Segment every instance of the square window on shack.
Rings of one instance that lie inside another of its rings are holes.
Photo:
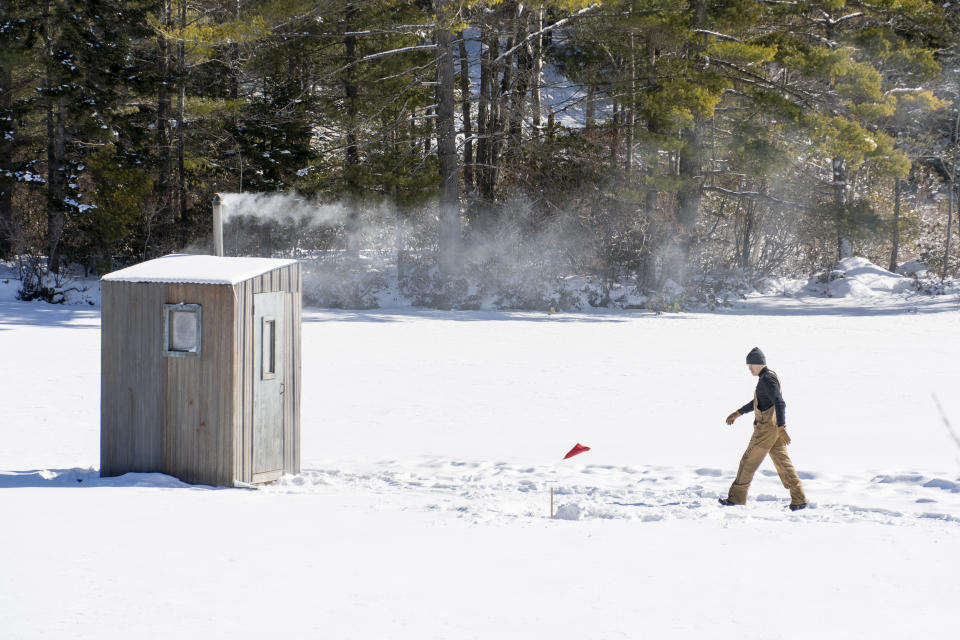
[[[168,356],[199,356],[201,351],[202,315],[201,305],[195,304],[179,304],[177,305],[165,305],[165,351]]]

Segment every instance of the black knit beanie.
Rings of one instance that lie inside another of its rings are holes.
[[[755,347],[747,354],[746,361],[747,364],[751,364],[766,365],[765,357],[762,351],[757,347]]]

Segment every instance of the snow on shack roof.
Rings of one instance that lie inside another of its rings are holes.
[[[204,255],[171,254],[166,256],[148,261],[107,274],[101,279],[107,281],[143,282],[195,283],[202,284],[223,284],[234,285],[267,272],[297,262],[290,259],[278,259],[243,257],[224,257]]]

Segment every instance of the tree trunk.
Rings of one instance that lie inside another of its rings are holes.
[[[695,112],[693,125],[681,131],[681,146],[677,154],[676,169],[680,182],[676,194],[675,215],[676,229],[671,253],[667,260],[667,276],[673,279],[680,286],[684,286],[690,256],[696,235],[696,228],[702,196],[702,160],[704,117]],[[705,20],[706,4],[705,0],[691,0],[690,5],[691,12],[690,27],[696,29],[702,26]],[[701,41],[692,45],[686,54],[688,62],[693,65],[704,45]]]
[[[628,23],[630,27],[629,44],[629,86],[630,92],[628,97],[629,103],[629,109],[626,120],[627,131],[626,142],[626,168],[628,179],[632,175],[634,160],[634,144],[636,121],[635,109],[636,101],[636,71],[635,48],[635,38],[632,24],[633,10],[633,6],[631,3],[629,11],[631,21]]]
[[[755,221],[754,216],[755,201],[748,198],[744,212],[744,222],[741,246],[741,253],[738,267],[744,270],[749,269],[751,265],[752,241],[753,229]]]
[[[356,75],[358,57],[356,35],[346,35],[344,39],[346,62],[349,66],[344,72],[343,81],[348,119],[346,137],[345,162],[345,180],[349,199],[346,229],[347,254],[355,259],[359,258],[360,248],[359,209],[357,199],[360,191],[358,174],[360,169],[358,145],[359,136],[357,128],[358,102],[358,90]],[[357,7],[352,3],[347,5],[345,12],[344,29],[347,34],[356,31]]]
[[[834,201],[837,219],[837,250],[838,260],[843,260],[852,257],[852,244],[847,227],[847,212],[849,196],[848,175],[846,161],[841,158],[832,158]]]
[[[677,174],[680,179],[680,185],[676,193],[675,217],[676,223],[675,246],[669,261],[668,275],[679,285],[684,286],[691,251],[695,240],[696,228],[702,196],[702,170],[701,163],[703,144],[703,116],[695,113],[693,126],[683,130],[681,134],[682,143],[677,158]],[[691,0],[691,12],[690,27],[696,29],[703,25],[707,2],[703,0]],[[703,44],[695,44],[686,55],[691,62],[702,48]]]
[[[646,289],[651,290],[659,290],[661,274],[663,243],[655,238],[652,243],[649,239],[645,244],[643,282]],[[649,184],[645,194],[645,214],[648,220],[654,219],[657,213],[659,195],[657,181],[659,170],[658,160],[660,155],[655,152],[649,155],[649,163],[647,167],[647,176]],[[657,69],[658,51],[656,47],[655,34],[651,32],[647,34],[646,43],[646,55],[648,91],[652,93],[657,90],[658,82]],[[655,113],[651,108],[646,115],[646,127],[649,133],[655,136],[661,134],[661,124]]]
[[[957,201],[957,185],[956,181],[957,175],[958,151],[960,148],[960,100],[958,100],[957,114],[954,127],[953,138],[953,150],[950,177],[950,194],[948,206],[948,219],[944,257],[941,275],[941,280],[945,280],[948,270],[949,264],[953,214],[955,210]]]
[[[448,25],[450,19],[443,0],[434,0],[436,23],[435,41],[437,46],[437,145],[441,174],[440,226],[439,245],[441,273],[448,278],[456,271],[459,255],[460,236],[459,181],[456,145],[455,112],[455,74],[452,35]]]
[[[641,252],[641,272],[640,276],[643,289],[647,291],[657,291],[660,287],[663,247],[664,243],[658,231],[659,225],[655,222],[658,217],[659,193],[657,183],[659,169],[657,152],[647,154],[648,160],[646,168],[647,185],[643,195],[644,203],[643,215],[648,223],[643,235],[643,246]],[[653,43],[653,35],[649,34],[646,40],[649,90],[653,91],[657,84],[656,65],[656,55]],[[652,109],[645,114],[647,132],[653,134],[659,133],[659,124]]]
[[[900,226],[901,190],[901,178],[895,178],[894,191],[894,212],[892,226],[892,246],[889,270],[896,274],[899,264]]]
[[[471,193],[474,187],[473,166],[473,151],[471,113],[471,91],[469,71],[469,59],[463,31],[458,34],[459,43],[458,48],[460,67],[460,75],[459,82],[462,105],[463,135],[465,139],[463,152],[464,180],[465,189]]]
[[[411,111],[409,125],[408,140],[409,148],[411,155],[416,153],[418,146],[418,142],[416,138],[416,115],[415,111]]]
[[[486,93],[481,92],[480,108],[481,112],[480,121],[482,129],[478,146],[477,169],[478,192],[483,199],[489,202],[493,202],[497,175],[495,168],[499,160],[500,110],[500,98],[499,89],[501,85],[497,82],[498,64],[494,62],[499,54],[500,48],[499,35],[491,28],[488,33],[485,64],[482,63],[482,78],[485,82]]]
[[[229,93],[231,101],[238,101],[240,93],[240,81],[242,73],[242,67],[239,44],[235,42],[230,46],[230,78]],[[230,122],[236,145],[238,181],[238,191],[243,192],[243,155],[239,140],[240,136],[238,129],[240,122],[239,117],[240,109],[232,105],[231,110]],[[241,15],[241,0],[236,0],[234,18],[239,22]]]
[[[231,42],[229,49],[230,72],[229,95],[231,101],[236,101],[239,96],[239,90],[241,70],[239,43]],[[239,22],[241,15],[241,0],[235,0],[234,11],[234,19]],[[231,125],[235,130],[238,125],[237,111],[236,107],[231,107]]]
[[[950,195],[948,203],[948,220],[946,232],[946,237],[943,264],[941,270],[941,281],[945,280],[948,271],[950,254],[953,216],[956,200],[956,189],[955,170],[951,174],[950,189]]]
[[[543,68],[543,36],[539,33],[543,28],[543,20],[544,10],[542,5],[534,9],[532,28],[537,35],[533,38],[531,55],[532,61],[530,76],[530,99],[531,121],[535,137],[539,137],[542,123],[541,84]]]
[[[7,65],[0,65],[0,123],[0,259],[7,257],[13,249],[13,225],[12,192],[14,181],[5,175],[6,163],[11,158],[13,146],[10,142],[16,139],[16,118],[13,117],[12,108],[11,90],[12,78]],[[0,7],[0,25],[6,21],[6,7]]]
[[[515,77],[511,91],[511,96],[509,114],[509,138],[513,153],[519,153],[522,140],[522,128],[525,111],[526,96],[532,74],[533,62],[533,53],[529,42],[518,50]],[[518,15],[515,20],[517,25],[515,40],[522,41],[529,31],[529,12],[525,12],[522,16]]]
[[[47,225],[46,242],[48,254],[48,271],[59,274],[60,268],[60,246],[64,225],[64,168],[65,148],[64,97],[60,96],[55,101],[51,94],[57,84],[52,74],[54,48],[53,27],[51,23],[50,6],[48,2],[44,11],[44,26],[45,52],[47,59],[47,69],[45,75],[46,121],[47,193]]]
[[[499,104],[497,108],[497,118],[495,123],[491,159],[492,170],[493,175],[492,180],[494,185],[497,181],[501,159],[504,154],[507,141],[507,134],[510,126],[511,104],[512,93],[516,88],[516,76],[513,58],[515,54],[502,58],[497,66],[501,69],[502,74],[499,91]],[[513,3],[510,12],[511,18],[510,23],[511,27],[509,36],[505,44],[505,52],[513,48],[516,42],[517,36],[519,3]]]
[[[186,244],[189,235],[187,215],[185,165],[185,90],[186,80],[185,43],[182,38],[178,41],[177,64],[178,86],[177,109],[177,204],[180,232],[180,242]],[[185,29],[187,4],[186,0],[180,0],[179,11],[180,30]]]
[[[680,150],[678,161],[678,172],[681,184],[677,191],[676,217],[677,225],[676,250],[672,258],[672,263],[668,273],[678,285],[683,285],[686,278],[686,271],[695,237],[696,227],[702,195],[700,179],[701,175],[702,123],[698,117],[693,127],[683,132],[683,145]]]
[[[611,171],[618,169],[618,159],[620,143],[620,131],[618,107],[618,102],[617,98],[613,98],[612,105],[612,112],[611,119],[612,125],[611,130],[610,153],[610,159]]]
[[[394,238],[396,257],[397,281],[402,288],[404,285],[407,272],[407,264],[406,237],[407,233],[406,224],[402,206],[394,206],[395,216],[395,221]],[[397,203],[397,185],[393,182],[389,188],[389,197],[392,202]]]
[[[480,26],[480,36],[481,49],[480,58],[480,77],[477,122],[477,132],[478,136],[476,154],[476,163],[474,179],[478,191],[483,195],[486,166],[488,159],[489,140],[488,142],[489,99],[491,80],[491,45],[485,25]]]
[[[60,247],[64,226],[64,186],[63,173],[65,153],[65,130],[64,115],[65,103],[62,97],[57,100],[55,107],[51,101],[47,108],[47,152],[48,172],[47,227],[48,269],[55,274],[60,272]]]
[[[595,125],[596,101],[596,90],[594,85],[590,84],[587,89],[585,123],[585,127],[588,129],[592,129]]]
[[[162,0],[160,4],[160,31],[157,37],[157,53],[158,75],[156,135],[158,167],[158,174],[155,191],[158,197],[159,218],[164,225],[173,221],[171,190],[173,183],[171,149],[171,105],[170,48],[168,39],[162,30],[169,27],[171,23],[171,0]]]

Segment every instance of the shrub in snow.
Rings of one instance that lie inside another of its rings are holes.
[[[53,304],[63,304],[68,301],[69,294],[74,292],[83,293],[87,289],[76,286],[65,286],[70,281],[65,267],[60,273],[52,273],[47,270],[46,259],[40,256],[27,255],[17,257],[17,274],[21,284],[17,292],[17,299],[25,301],[41,300]]]
[[[452,309],[463,310],[478,309],[482,307],[479,295],[465,277],[443,278],[435,257],[421,254],[415,257],[408,257],[404,263],[404,273],[398,280],[398,287],[401,293],[412,305],[440,309]]]
[[[552,307],[570,310],[570,306],[561,306],[551,290],[550,283],[542,278],[536,271],[514,270],[504,265],[499,265],[486,273],[478,272],[477,287],[493,301],[493,305],[499,309],[525,309],[547,311]],[[573,308],[580,308],[575,303]]]
[[[578,520],[581,518],[582,512],[580,508],[577,504],[563,504],[558,507],[555,513],[555,519],[570,520]]]
[[[334,308],[361,309],[373,309],[379,306],[378,295],[388,289],[383,269],[368,258],[362,256],[358,259],[349,256],[344,252],[331,252],[320,256],[302,260],[303,270],[303,296],[306,304]]]
[[[406,262],[403,276],[398,280],[401,294],[414,305],[445,309],[481,309],[557,311],[579,311],[589,307],[630,309],[645,308],[649,299],[639,291],[634,278],[615,281],[594,276],[558,275],[548,270],[490,262],[469,262],[459,276],[445,282],[441,277],[434,258],[422,255]]]
[[[591,307],[599,308],[639,309],[646,308],[649,299],[642,291],[635,275],[626,275],[618,278],[588,276],[579,278],[579,283],[578,287],[580,295]]]
[[[574,311],[582,309],[582,298],[579,291],[571,286],[572,282],[576,278],[570,277],[558,277],[555,288],[555,299],[552,308],[558,311]]]
[[[913,278],[913,285],[919,294],[931,296],[940,296],[958,293],[960,283],[954,280],[950,279],[942,281],[939,278],[927,276],[925,271],[921,274],[915,274]]]
[[[647,309],[652,312],[657,314],[666,313],[678,313],[683,311],[684,307],[682,303],[682,298],[676,298],[661,294],[661,295],[652,296],[647,303]]]
[[[834,269],[829,271],[820,273],[814,276],[817,284],[828,284],[845,277],[844,271]]]
[[[744,299],[747,294],[756,289],[752,282],[752,274],[744,271],[735,271],[727,274],[707,274],[694,281],[687,296],[689,305],[695,305],[705,307],[711,310],[732,307],[735,301]]]

